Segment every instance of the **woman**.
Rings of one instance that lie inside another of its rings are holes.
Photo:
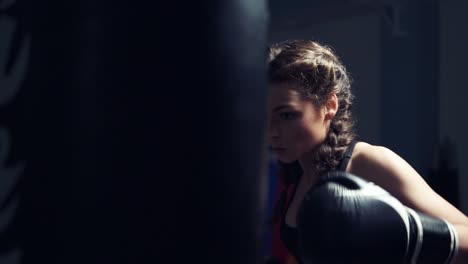
[[[294,256],[298,257],[297,232],[297,212],[306,193],[319,180],[320,176],[332,170],[340,170],[359,176],[380,186],[408,207],[436,218],[444,219],[453,225],[457,231],[459,242],[458,252],[454,263],[468,263],[468,218],[461,212],[432,190],[420,175],[402,158],[387,148],[357,141],[354,133],[351,112],[353,97],[351,90],[350,79],[344,66],[330,48],[311,41],[293,40],[272,45],[269,50],[268,73],[270,92],[268,102],[268,141],[280,161],[283,180],[286,186],[295,186],[290,199],[286,199],[286,189],[280,199],[273,214],[273,223],[281,223],[281,238],[288,249]]]

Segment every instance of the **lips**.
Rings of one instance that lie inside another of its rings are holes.
[[[277,147],[272,147],[272,150],[275,151],[280,151],[285,150],[285,148]]]

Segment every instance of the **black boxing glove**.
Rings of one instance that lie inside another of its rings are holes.
[[[446,221],[417,212],[403,205],[386,191],[374,184],[356,176],[348,173],[336,171],[328,174],[312,188],[307,193],[298,211],[297,222],[299,241],[299,249],[303,263],[309,264],[388,263],[394,264],[403,263],[432,263],[437,264],[450,263],[456,254],[458,246],[458,239],[456,231],[452,225]]]

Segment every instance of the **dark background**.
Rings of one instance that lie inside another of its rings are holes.
[[[467,189],[468,183],[467,177],[468,141],[466,137],[468,126],[465,106],[468,95],[466,85],[465,62],[468,58],[467,45],[468,37],[466,12],[468,8],[466,1],[451,0],[447,1],[418,0],[360,1],[287,1],[270,0],[271,23],[269,30],[269,42],[295,38],[313,39],[332,47],[341,58],[353,77],[356,99],[354,113],[357,121],[358,133],[362,139],[371,143],[388,147],[403,157],[425,178],[448,199],[466,213],[468,212],[468,195],[461,190]]]
[[[364,141],[388,147],[402,156],[441,194],[464,212],[468,212],[467,180],[468,128],[464,106],[467,98],[465,64],[468,58],[467,3],[463,1],[391,0],[197,1],[177,2],[0,0],[0,263],[191,263],[255,263],[268,253],[265,220],[274,198],[275,178],[263,138],[266,90],[264,76],[265,46],[272,42],[294,38],[314,39],[331,46],[342,59],[354,79],[355,105],[358,133]]]

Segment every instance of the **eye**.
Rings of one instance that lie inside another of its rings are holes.
[[[295,118],[296,117],[296,113],[290,112],[281,112],[280,114],[279,112],[279,117],[283,120],[291,120]]]

